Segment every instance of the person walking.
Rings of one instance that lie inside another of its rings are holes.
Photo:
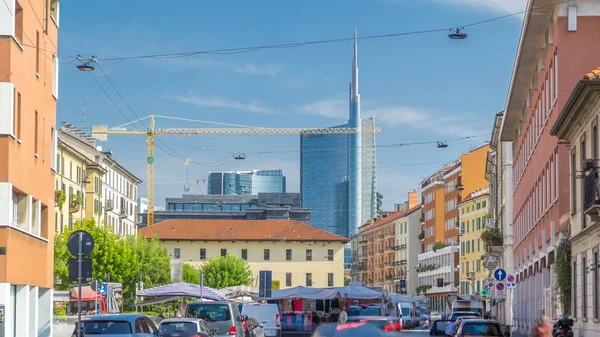
[[[551,335],[551,331],[552,331],[550,326],[548,323],[548,318],[542,313],[541,312],[537,320],[537,324],[533,326],[530,332],[530,337],[552,337]]]

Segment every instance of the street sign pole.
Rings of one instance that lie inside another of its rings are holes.
[[[200,283],[201,287],[200,291],[201,299],[201,303],[203,300],[203,288],[204,278],[204,274],[202,273],[200,273]]]
[[[82,295],[82,270],[83,238],[83,232],[79,232],[78,245],[78,323],[77,336],[82,337],[81,317]]]

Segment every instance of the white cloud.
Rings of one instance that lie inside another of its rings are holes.
[[[458,7],[469,7],[503,13],[504,14],[509,14],[519,12],[525,10],[525,7],[527,0],[429,0],[427,1]],[[379,0],[383,2],[394,4],[414,4],[418,1],[423,1],[421,0]]]
[[[199,67],[232,71],[232,72],[253,75],[277,76],[283,67],[282,65],[270,64],[261,65],[250,63],[239,63],[228,61],[215,61],[207,58],[203,58],[203,56],[199,56],[192,58],[178,58],[156,59],[150,59],[153,61],[157,60],[178,66]]]
[[[301,113],[333,118],[343,118],[348,116],[348,101],[341,99],[334,98],[330,99],[325,99],[321,100],[298,107],[296,110]]]
[[[228,108],[260,113],[277,113],[273,110],[255,102],[246,103],[219,97],[206,97],[190,95],[166,95],[165,98],[197,106],[223,108]]]

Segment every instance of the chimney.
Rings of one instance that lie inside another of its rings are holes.
[[[415,190],[414,190],[408,193],[408,208],[411,209],[414,207],[416,207],[418,204],[418,192]]]

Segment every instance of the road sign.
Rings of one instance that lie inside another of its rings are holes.
[[[504,281],[505,277],[506,279],[507,273],[501,268],[499,268],[494,271],[494,278],[498,281]]]
[[[513,275],[508,275],[506,278],[506,284],[507,288],[516,288],[516,277]]]
[[[487,283],[487,289],[489,290],[494,288],[494,283],[495,282],[491,281]]]
[[[502,281],[498,282],[496,282],[495,287],[495,297],[498,298],[504,298],[505,296],[505,292],[506,286],[504,282]]]
[[[90,233],[82,230],[77,230],[70,235],[67,242],[67,247],[70,253],[74,256],[78,256],[79,252],[79,239],[81,233],[82,243],[82,257],[86,257],[90,255],[93,251],[94,247],[94,239]]]
[[[487,298],[488,293],[489,292],[485,289],[481,291],[481,296],[485,298],[486,296]]]
[[[106,295],[107,293],[107,283],[101,283],[101,286],[98,292],[102,295]]]

